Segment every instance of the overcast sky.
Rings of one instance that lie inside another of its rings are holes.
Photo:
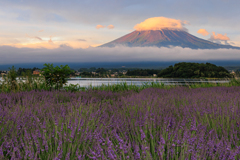
[[[181,49],[177,48],[173,49],[160,49],[152,47],[143,49],[136,48],[128,49],[124,47],[118,47],[114,49],[107,49],[91,48],[100,45],[109,42],[133,31],[141,29],[148,25],[148,28],[157,28],[148,24],[158,25],[164,24],[173,26],[179,23],[179,27],[200,38],[224,44],[228,43],[234,46],[240,46],[240,1],[238,0],[148,0],[0,0],[0,64],[22,61],[24,62],[35,61],[45,61],[51,59],[52,56],[55,61],[76,61],[77,59],[93,61],[112,60],[116,58],[130,60],[125,56],[130,56],[133,61],[143,58],[154,58],[156,56],[161,59],[166,59],[177,50],[186,56],[185,58],[191,57],[194,52],[187,49]],[[204,53],[205,59],[224,59],[223,57],[230,59],[238,59],[238,51],[230,50],[218,50],[219,57],[212,57],[217,51],[202,50],[195,52],[200,55]],[[144,53],[151,53],[149,57],[144,57]],[[156,54],[161,52],[170,55]],[[99,57],[98,59],[90,56],[92,55]],[[128,53],[132,53],[131,57]],[[183,58],[182,55],[178,58]],[[32,59],[26,58],[31,57]]]

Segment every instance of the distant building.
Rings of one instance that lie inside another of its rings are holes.
[[[122,74],[124,75],[128,73],[126,71],[124,72],[123,70]]]
[[[80,74],[80,72],[77,72],[74,74],[79,76]]]
[[[157,74],[153,74],[154,77],[157,77]]]
[[[115,77],[115,74],[111,74],[111,77]]]
[[[33,70],[33,75],[40,75],[41,72],[39,70],[35,70],[34,72]]]
[[[1,72],[7,74],[9,72],[7,71],[3,71]]]

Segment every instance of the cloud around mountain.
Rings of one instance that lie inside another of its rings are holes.
[[[213,60],[240,60],[239,50],[233,49],[218,49],[214,50],[208,49],[200,50],[202,49],[194,50],[189,48],[185,48],[177,47],[169,48],[161,47],[163,48],[153,47],[132,47],[132,48],[120,46],[109,48],[104,47],[98,48],[91,47],[87,49],[74,49],[66,45],[65,45],[55,49],[49,49],[41,48],[37,49],[29,48],[19,48],[7,46],[0,46],[0,63],[3,64],[26,63],[40,63],[71,62],[76,62],[80,63],[85,62],[129,62],[152,61],[185,61],[204,60],[208,61]]]
[[[229,36],[228,38],[226,32],[223,36],[222,34],[217,34],[216,36],[215,32],[212,32],[212,34],[210,38],[210,40],[218,40],[225,41],[230,40]]]
[[[153,18],[149,18],[144,21],[140,23],[135,25],[134,28],[134,29],[138,31],[153,30],[160,30],[165,29],[180,30],[187,31],[187,28],[184,27],[184,25],[189,24],[187,21],[185,21],[174,19],[163,17],[151,17]]]
[[[205,29],[200,29],[196,32],[198,33],[204,36],[210,35],[209,34],[209,32]]]
[[[225,45],[230,45],[235,43],[230,42],[230,43],[227,42],[231,39],[227,36],[226,32],[224,35],[220,34],[216,34],[215,32],[212,32],[212,34],[208,40],[209,40],[215,43],[222,44],[221,42],[225,42]],[[205,29],[200,29],[196,32],[203,35],[204,36],[210,35],[209,34],[209,32]]]

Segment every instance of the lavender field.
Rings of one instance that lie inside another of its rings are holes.
[[[188,159],[200,159],[223,160],[240,159],[240,125],[240,111],[239,107],[240,103],[240,87],[215,87],[190,89],[186,87],[178,87],[169,89],[149,88],[136,92],[132,90],[128,91],[115,92],[109,91],[82,91],[78,92],[54,91],[35,91],[12,93],[0,93],[0,159],[27,159],[58,160],[87,159],[104,160],[145,159],[149,160]]]

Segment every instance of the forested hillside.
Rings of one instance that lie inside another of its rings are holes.
[[[212,78],[230,78],[231,76],[231,74],[224,68],[220,66],[217,66],[213,64],[209,63],[203,64],[205,63],[194,63],[180,62],[182,63],[178,63],[173,66],[172,65],[165,69],[161,71],[158,75],[158,77],[169,78],[199,78],[203,77]]]

